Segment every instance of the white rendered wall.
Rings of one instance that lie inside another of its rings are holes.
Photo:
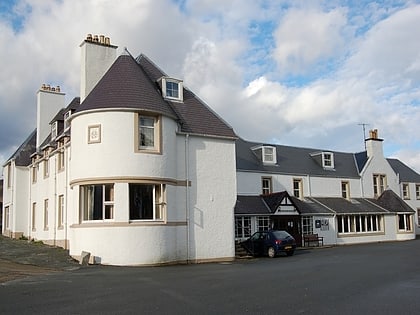
[[[175,132],[178,125],[171,119],[162,116],[162,154],[151,154],[135,152],[135,120],[138,114],[131,112],[105,111],[79,115],[72,120],[71,137],[71,168],[70,181],[108,177],[106,178],[136,177],[167,178],[176,179],[176,149]],[[88,126],[101,125],[101,143],[88,143]]]
[[[190,136],[188,145],[190,154],[188,158],[189,163],[189,179],[191,183],[189,190],[190,201],[189,205],[190,221],[190,258],[199,261],[234,257],[234,208],[236,201],[236,194],[235,147],[233,140],[202,139],[204,138]]]

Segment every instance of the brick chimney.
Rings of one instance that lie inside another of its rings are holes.
[[[384,158],[383,149],[383,139],[379,139],[378,136],[378,131],[379,130],[375,129],[369,131],[369,138],[365,139],[367,154],[368,158],[375,156]]]
[[[36,145],[37,151],[50,133],[51,129],[50,122],[61,109],[65,107],[65,94],[61,92],[60,86],[52,87],[49,85],[43,84],[37,93],[37,130]]]
[[[96,35],[88,34],[86,38],[80,46],[81,48],[81,74],[80,97],[80,102],[83,101],[110,67],[116,58],[116,49],[119,47],[111,45],[109,37],[105,37],[104,35]]]

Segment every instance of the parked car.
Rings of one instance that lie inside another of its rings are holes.
[[[280,230],[270,230],[268,231],[264,231],[256,232],[248,239],[241,243],[244,248],[251,254],[254,256],[260,256],[267,255],[272,258],[283,252],[287,254],[287,256],[292,256],[296,248],[296,241],[288,232]]]

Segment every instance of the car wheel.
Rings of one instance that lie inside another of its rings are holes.
[[[287,256],[292,256],[294,253],[293,249],[292,251],[288,251],[286,252]]]
[[[270,258],[274,258],[276,255],[275,249],[273,247],[269,247],[267,251],[267,253]]]

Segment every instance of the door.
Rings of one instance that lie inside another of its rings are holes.
[[[300,216],[271,216],[271,221],[273,225],[273,229],[276,230],[282,230],[286,231],[294,237],[296,241],[297,246],[302,246],[301,227]]]

